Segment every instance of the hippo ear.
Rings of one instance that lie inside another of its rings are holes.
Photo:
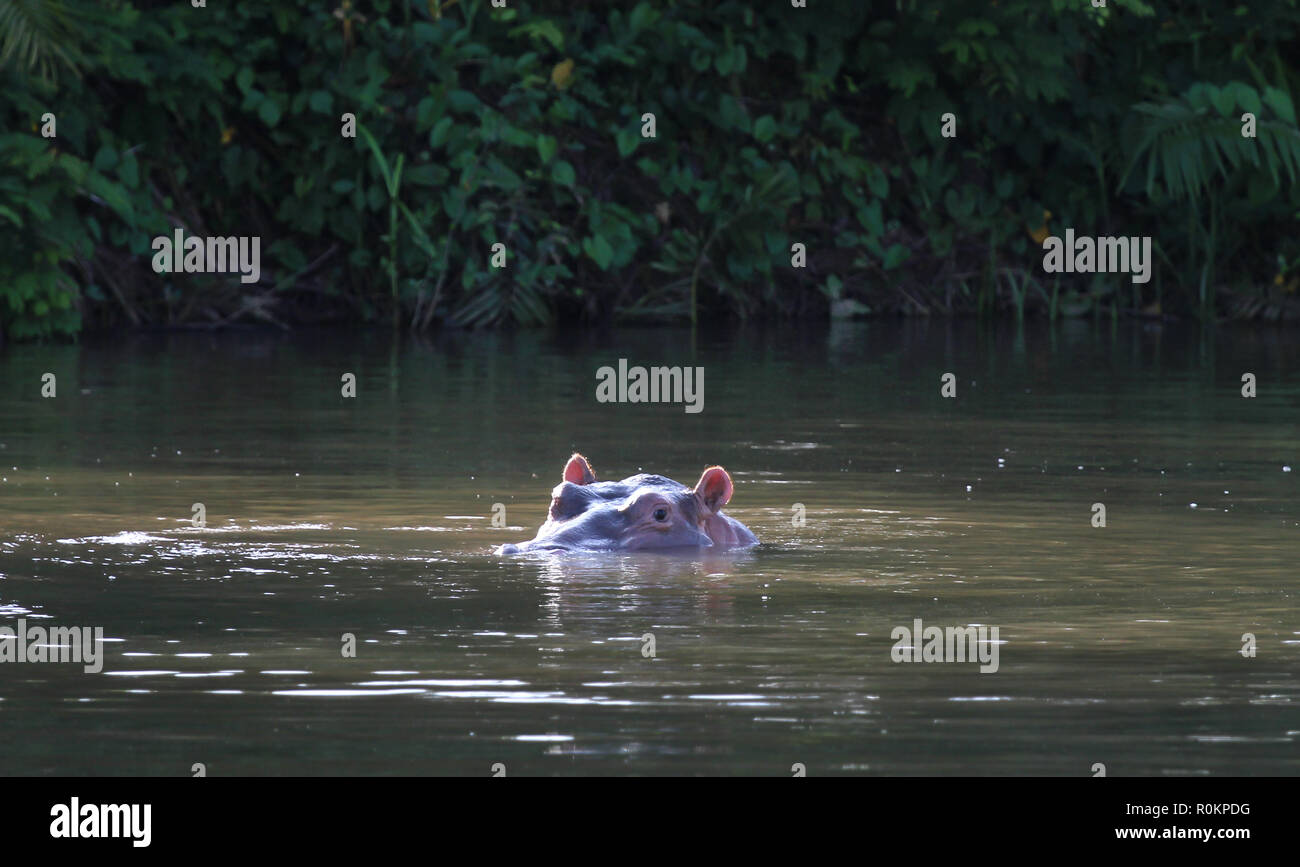
[[[596,481],[594,473],[585,457],[575,452],[566,464],[563,473],[563,480],[569,482],[580,485],[587,485]]]
[[[694,489],[695,495],[710,512],[715,512],[728,503],[734,491],[734,486],[731,478],[724,468],[716,465],[705,470]]]

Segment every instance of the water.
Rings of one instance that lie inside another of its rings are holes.
[[[0,625],[102,626],[103,672],[72,664],[0,663],[0,774],[187,775],[201,762],[209,774],[489,774],[498,762],[508,774],[789,774],[798,762],[811,774],[1006,774],[1115,775],[1294,774],[1300,771],[1300,611],[1296,590],[1299,373],[1296,334],[1264,329],[1211,335],[1157,326],[1070,323],[1057,329],[894,321],[833,327],[701,332],[642,330],[553,338],[544,334],[458,335],[394,344],[379,335],[147,335],[67,346],[15,346],[0,358]],[[649,555],[498,559],[491,546],[532,537],[571,451],[587,454],[601,479],[655,471],[692,485],[706,464],[725,464],[738,484],[729,511],[765,542],[758,550],[704,559]],[[596,369],[624,357],[632,363],[704,366],[705,410],[595,402]],[[935,626],[998,626],[999,665],[891,662],[892,631],[917,619]],[[1240,397],[1242,373],[1257,375],[1259,397]],[[343,373],[357,374],[357,398],[339,396]],[[43,373],[56,374],[57,397],[39,397]],[[957,398],[939,395],[944,372],[956,374]],[[491,526],[493,503],[504,503],[507,528]],[[205,504],[207,528],[191,525],[193,503]],[[1094,502],[1106,506],[1106,527],[1092,527]],[[1256,636],[1256,656],[1242,656],[1243,633]],[[344,634],[356,636],[355,658],[343,656]]]

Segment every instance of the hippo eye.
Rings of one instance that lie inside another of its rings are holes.
[[[662,522],[667,520],[668,510],[664,507],[659,507],[653,511],[653,516],[656,521]]]

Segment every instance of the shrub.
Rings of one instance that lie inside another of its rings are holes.
[[[85,325],[390,319],[414,328],[640,317],[819,315],[832,310],[956,311],[1039,305],[1054,314],[1152,305],[1215,316],[1217,286],[1273,297],[1299,257],[1295,228],[1300,141],[1291,97],[1297,80],[1281,49],[1297,37],[1297,0],[1243,7],[1113,0],[1105,10],[1071,0],[1026,0],[817,4],[811,9],[739,2],[542,3],[517,0],[498,10],[484,0],[319,3],[285,0],[198,9],[176,2],[0,0],[0,118],[0,307],[0,325],[14,338],[73,333]],[[1056,225],[1088,234],[1153,235],[1160,257],[1159,279],[1146,286],[1060,280],[1048,292],[1036,239]],[[246,286],[233,275],[154,274],[149,242],[179,226],[194,235],[260,235],[263,280]],[[1241,112],[1258,114],[1258,140],[1240,138]],[[807,245],[807,268],[791,269],[791,244]],[[955,115],[957,138],[940,136],[940,116]],[[47,111],[57,119],[57,138],[38,134]],[[340,135],[343,113],[356,115],[356,138]],[[505,244],[507,268],[491,267],[493,244]],[[654,114],[656,137],[642,137],[645,114]]]

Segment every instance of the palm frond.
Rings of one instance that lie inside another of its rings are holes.
[[[78,46],[82,41],[64,0],[0,0],[0,67],[13,61],[21,68],[34,73],[45,81],[55,81],[60,68],[65,69],[80,77],[80,68],[84,63],[84,56]]]
[[[1193,201],[1203,195],[1216,176],[1227,179],[1246,167],[1260,168],[1268,172],[1274,184],[1281,185],[1284,172],[1288,183],[1294,183],[1300,174],[1300,131],[1288,120],[1256,119],[1256,138],[1242,136],[1242,125],[1231,105],[1217,107],[1211,102],[1223,92],[1200,84],[1183,95],[1157,103],[1146,102],[1135,105],[1129,159],[1119,184],[1121,190],[1136,167],[1146,166],[1145,193],[1153,198]]]

